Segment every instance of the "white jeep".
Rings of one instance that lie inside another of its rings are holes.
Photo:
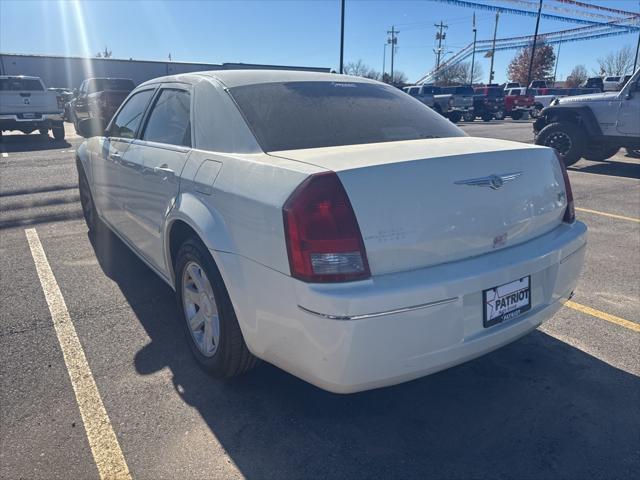
[[[63,107],[55,91],[47,91],[40,77],[24,76],[0,76],[0,139],[3,131],[18,130],[26,134],[39,130],[40,134],[47,135],[51,129],[55,140],[63,140],[65,135],[63,119]]]
[[[632,76],[624,87],[618,92],[608,92],[560,98],[554,100],[550,106],[542,110],[539,117],[533,124],[536,144],[552,147],[556,150],[567,166],[572,165],[582,158],[595,161],[603,161],[615,155],[622,146],[631,151],[640,148],[640,68]]]

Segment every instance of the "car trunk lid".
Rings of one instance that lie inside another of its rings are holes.
[[[498,140],[458,137],[274,152],[274,155],[316,165],[337,172],[353,206],[362,234],[372,275],[416,269],[479,255],[518,244],[546,233],[561,223],[566,205],[563,177],[558,161],[551,149]]]

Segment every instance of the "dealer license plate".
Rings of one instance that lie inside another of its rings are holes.
[[[530,275],[515,281],[483,291],[483,306],[484,310],[483,319],[484,327],[488,327],[517,317],[531,309],[531,302]]]

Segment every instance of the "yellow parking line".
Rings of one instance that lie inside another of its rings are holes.
[[[564,305],[568,307],[581,312],[601,319],[618,325],[636,332],[640,332],[640,324],[600,311],[587,306],[582,305],[572,301],[566,301]]]
[[[629,221],[636,222],[640,223],[640,219],[636,218],[619,215],[589,209],[581,208],[576,207],[575,210],[578,211],[600,215],[618,219],[623,220]]]
[[[103,403],[63,297],[52,271],[35,228],[25,229],[26,235],[49,309],[83,422],[90,447],[101,479],[125,479],[130,480],[131,476]]]

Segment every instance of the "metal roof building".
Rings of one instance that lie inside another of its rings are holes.
[[[94,77],[116,77],[132,79],[137,85],[147,80],[161,76],[198,71],[238,69],[274,69],[325,72],[329,72],[330,68],[296,66],[231,63],[216,64],[141,60],[88,57],[77,57],[34,55],[0,53],[0,75],[28,75],[41,77],[46,87],[78,88],[84,79]]]

